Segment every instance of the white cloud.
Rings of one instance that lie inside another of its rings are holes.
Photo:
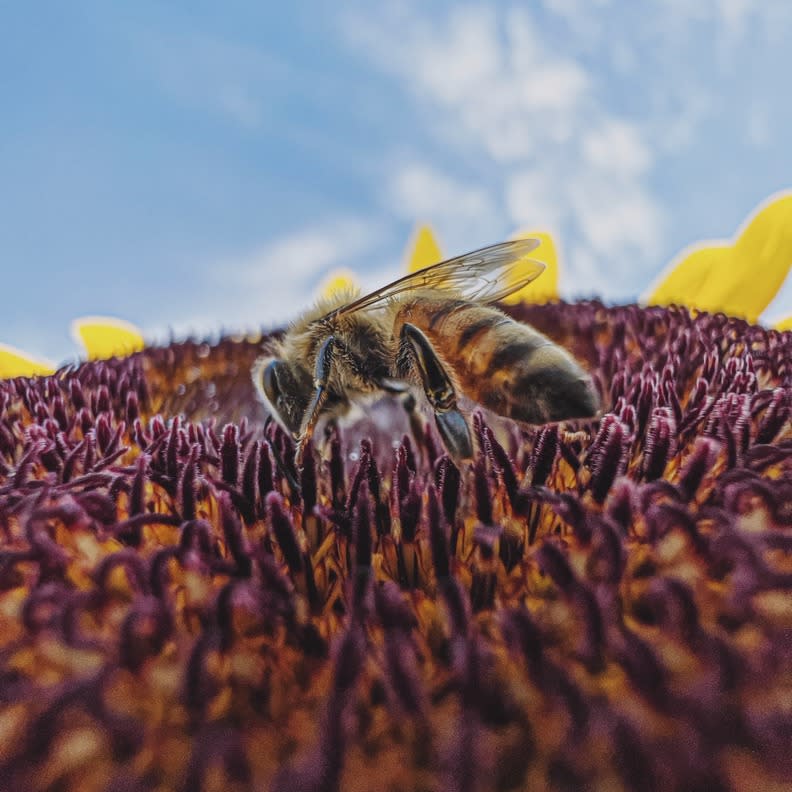
[[[648,125],[657,150],[665,154],[677,154],[695,143],[702,124],[714,113],[716,104],[721,102],[720,98],[716,99],[701,88],[689,83],[669,104],[659,116],[651,121]]]
[[[376,239],[376,227],[371,223],[355,218],[340,218],[333,221],[303,228],[266,243],[257,249],[216,263],[208,270],[222,282],[230,280],[248,287],[270,289],[282,280],[303,288],[334,267],[342,266],[372,247]]]
[[[574,268],[573,276],[576,286],[575,293],[584,297],[603,296],[603,291],[602,287],[603,273],[602,261],[593,254],[591,248],[584,245],[576,245],[571,248],[569,258]]]
[[[634,185],[625,184],[615,185],[607,179],[592,178],[570,186],[573,210],[580,221],[582,234],[594,253],[613,258],[610,262],[610,270],[617,269],[626,252],[646,256],[650,255],[657,241],[659,229],[654,205],[647,193]],[[618,250],[618,258],[612,255]]]
[[[348,266],[374,250],[383,230],[375,223],[341,216],[334,221],[305,227],[279,237],[253,250],[220,258],[204,263],[195,274],[201,284],[194,292],[203,296],[204,303],[193,301],[177,303],[169,308],[167,325],[146,326],[147,337],[167,338],[171,332],[180,337],[192,334],[203,335],[217,333],[220,327],[232,331],[256,330],[261,327],[275,327],[293,319],[314,301],[318,284],[332,270]]]
[[[599,126],[584,133],[582,137],[582,151],[585,161],[592,167],[611,171],[623,176],[640,176],[648,170],[652,163],[652,155],[641,133],[636,126],[615,118],[606,118]]]
[[[546,9],[567,20],[573,21],[586,15],[592,8],[601,9],[610,5],[610,0],[543,0],[543,4]]]
[[[418,219],[442,226],[450,222],[467,224],[482,228],[492,224],[497,211],[493,201],[486,189],[468,184],[454,178],[427,164],[414,162],[396,168],[390,178],[387,197],[389,205],[394,213],[412,222]]]
[[[563,21],[569,29],[586,48],[592,45],[603,35],[603,31],[607,29],[604,19],[603,10],[611,6],[611,0],[543,0],[542,4],[546,10]]]
[[[719,67],[725,71],[730,72],[743,67],[733,59],[733,54],[753,30],[768,43],[784,41],[792,21],[792,5],[786,0],[702,0],[693,3],[688,0],[656,0],[653,12],[658,27],[667,38],[684,41],[706,29],[708,37],[716,41]]]
[[[766,36],[792,5],[783,0],[752,4],[744,0],[658,0],[630,13],[609,0],[543,0],[542,28],[528,7],[456,6],[440,12],[416,1],[360,8],[343,23],[345,40],[367,59],[366,66],[390,74],[412,100],[418,142],[380,153],[379,208],[402,221],[426,220],[436,227],[450,254],[490,242],[518,228],[546,228],[555,233],[568,252],[561,284],[568,296],[597,292],[610,299],[634,298],[662,265],[665,212],[651,184],[660,160],[694,144],[703,122],[725,111],[730,96],[712,90],[712,80],[691,67],[690,52],[701,46],[702,31],[710,31],[723,58],[756,27]],[[210,278],[216,297],[212,315],[235,326],[287,319],[304,306],[314,284],[332,267],[352,266],[377,245],[368,222],[348,218],[338,222],[307,227],[258,249],[213,264],[223,277]],[[204,102],[242,125],[254,128],[266,118],[267,92],[275,83],[293,82],[295,75],[258,51],[219,42],[210,37],[187,37],[158,49],[159,69],[171,90],[189,100]],[[745,136],[754,145],[763,145],[773,126],[760,104],[742,121]],[[367,285],[375,286],[397,273],[395,261],[372,268],[367,257]],[[648,96],[631,97],[638,85]],[[552,39],[552,27],[564,34]]]
[[[533,227],[546,229],[555,234],[560,234],[562,227],[568,220],[569,212],[562,193],[563,188],[557,184],[548,170],[540,168],[518,170],[508,178],[506,184],[506,204],[510,224],[516,228]]]
[[[715,6],[717,15],[719,16],[726,36],[731,39],[736,39],[742,36],[746,22],[757,4],[751,0],[716,0]]]
[[[615,296],[634,296],[647,277],[633,276],[635,270],[656,268],[653,247],[662,233],[663,213],[647,182],[655,162],[653,150],[643,126],[612,111],[582,61],[547,44],[526,11],[518,7],[501,13],[491,8],[462,7],[433,18],[420,7],[398,9],[347,20],[347,38],[376,66],[396,76],[415,98],[422,118],[443,154],[430,166],[413,164],[428,157],[403,157],[399,166],[382,173],[390,193],[423,218],[444,198],[446,230],[456,214],[456,227],[446,231],[452,241],[468,239],[472,218],[482,217],[482,243],[518,227],[545,227],[557,232],[568,247],[580,254],[585,264],[566,263],[568,293],[597,289]],[[550,10],[566,16],[575,12],[570,0],[552,0]],[[594,281],[595,273],[603,271],[625,273],[623,278]],[[501,218],[493,211],[503,206]],[[589,280],[577,277],[588,272]]]
[[[607,168],[600,171],[593,168],[569,183],[558,183],[543,169],[525,170],[508,179],[507,202],[510,220],[515,227],[531,227],[548,229],[564,243],[572,242],[570,254],[564,263],[567,294],[598,293],[615,298],[624,298],[637,293],[647,280],[645,261],[651,262],[660,238],[662,219],[658,209],[646,192],[629,179],[615,178]],[[574,233],[567,235],[562,231],[572,228]]]
[[[348,21],[347,36],[378,66],[403,78],[414,95],[434,109],[436,125],[443,136],[447,135],[447,120],[463,131],[476,146],[483,146],[486,154],[497,162],[506,163],[535,153],[536,139],[546,136],[560,140],[569,136],[568,116],[584,97],[589,86],[586,72],[575,61],[557,57],[547,50],[536,37],[529,18],[520,11],[513,12],[507,21],[490,8],[465,8],[452,11],[440,25],[434,26],[419,13],[405,20],[403,11],[394,18],[383,16],[367,19],[356,16]],[[453,114],[450,119],[443,119],[444,113]]]

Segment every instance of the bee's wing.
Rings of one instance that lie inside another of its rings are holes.
[[[331,312],[330,317],[383,306],[390,298],[412,291],[428,289],[442,291],[466,300],[489,303],[496,302],[519,290],[539,276],[545,270],[545,264],[525,257],[540,244],[540,239],[528,238],[499,243],[441,262],[405,276],[377,290]]]

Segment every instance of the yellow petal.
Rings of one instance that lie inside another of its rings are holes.
[[[0,379],[19,377],[44,376],[53,374],[55,370],[54,365],[47,361],[34,358],[22,351],[8,345],[0,343]]]
[[[783,331],[788,331],[792,330],[792,315],[775,323],[773,326],[776,330]]]
[[[134,325],[123,320],[107,317],[83,317],[72,322],[71,329],[76,341],[84,347],[89,360],[105,359],[111,357],[128,355],[143,349],[145,344],[142,334]]]
[[[755,321],[779,291],[792,267],[792,191],[773,197],[760,206],[739,233],[735,246],[737,265],[744,274],[739,283],[722,284],[728,288],[721,290],[722,302],[728,306],[733,304],[743,308],[745,315]],[[717,289],[713,296],[715,301],[720,301]]]
[[[700,310],[715,312],[719,311],[755,322],[779,290],[792,266],[792,191],[774,195],[757,208],[742,225],[731,244],[725,242],[703,243],[687,249],[673,262],[667,275],[646,299],[651,304],[666,305],[672,302],[678,302]]]
[[[331,301],[340,295],[347,294],[351,294],[357,291],[359,287],[354,275],[348,270],[338,270],[331,273],[320,287],[319,292],[320,299],[324,301]]]
[[[662,275],[658,284],[645,300],[648,304],[666,306],[671,304],[686,305],[692,307],[701,307],[698,303],[694,304],[697,295],[702,294],[710,274],[718,268],[721,261],[728,260],[731,249],[730,245],[713,241],[698,243],[684,249],[671,263]]]
[[[443,260],[443,254],[429,225],[422,225],[417,228],[405,252],[405,257],[408,272],[414,272],[439,262]]]
[[[558,299],[559,293],[559,271],[557,250],[552,236],[548,232],[534,231],[526,231],[515,234],[514,239],[535,238],[540,240],[539,246],[530,253],[530,258],[540,261],[546,265],[545,271],[534,281],[508,297],[503,301],[509,304],[516,304],[520,302],[542,303]]]

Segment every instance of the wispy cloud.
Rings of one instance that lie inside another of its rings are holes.
[[[316,225],[309,225],[270,241],[255,250],[217,262],[209,270],[210,277],[216,278],[220,282],[232,282],[251,288],[271,288],[286,279],[297,288],[302,288],[333,267],[345,265],[367,251],[376,243],[377,233],[376,224],[358,218],[342,217]]]
[[[52,358],[71,349],[64,329],[78,312],[118,313],[150,331],[154,322],[166,322],[177,330],[252,327],[291,318],[307,303],[324,274],[338,265],[353,269],[373,288],[398,273],[402,249],[415,220],[430,221],[449,255],[505,237],[517,228],[547,227],[559,236],[564,254],[562,288],[567,296],[595,292],[612,301],[639,295],[680,249],[700,238],[728,237],[759,200],[789,185],[792,105],[785,101],[791,64],[792,4],[787,0],[647,0],[638,4],[608,0],[471,0],[467,4],[347,0],[314,8],[310,15],[285,3],[275,15],[266,4],[244,0],[231,11],[213,4],[193,4],[188,13],[174,5],[144,3],[130,15],[109,4],[91,4],[90,22],[79,12],[63,16],[57,26],[42,27],[32,4],[18,4],[1,50],[11,81],[0,155],[5,188],[0,239],[6,290],[19,298],[7,302],[2,340]],[[792,278],[769,315],[792,313]],[[64,272],[78,272],[90,288],[64,291]],[[124,290],[112,289],[113,271],[134,272]],[[29,69],[29,36],[38,43],[35,69]],[[35,290],[26,289],[25,275],[39,272]]]
[[[333,269],[357,264],[376,248],[383,236],[382,230],[375,221],[340,216],[334,220],[305,226],[276,238],[252,250],[227,255],[205,263],[199,267],[195,274],[201,299],[172,305],[169,311],[167,324],[147,328],[156,339],[166,337],[172,332],[179,336],[216,332],[221,327],[238,330],[254,330],[264,326],[274,327],[293,319],[316,298],[316,285]]]
[[[581,104],[589,88],[588,76],[581,66],[569,58],[558,57],[544,47],[529,17],[519,10],[505,15],[486,7],[465,7],[451,10],[437,22],[417,7],[409,15],[401,5],[398,12],[351,18],[347,26],[348,39],[378,66],[404,80],[416,98],[427,103],[436,130],[440,135],[462,145],[471,144],[497,162],[507,162],[536,154],[536,144],[546,135],[562,140],[570,135],[569,117]],[[451,127],[466,132],[467,138],[456,137],[449,132]]]
[[[769,40],[773,39],[786,27],[792,23],[792,8],[786,0],[766,0],[760,3],[749,0],[700,0],[696,3],[690,3],[685,0],[657,0],[653,3],[655,15],[659,13],[670,24],[675,24],[679,32],[687,25],[698,22],[707,24],[720,39],[723,47],[733,47],[739,44],[754,26],[763,38]]]
[[[485,187],[465,182],[425,162],[398,163],[387,180],[387,199],[389,211],[412,223],[417,219],[430,218],[441,227],[461,224],[480,233],[486,234],[497,221],[497,206],[493,197]]]
[[[414,5],[409,13],[402,5],[395,11],[350,19],[345,31],[351,43],[375,65],[402,81],[421,109],[421,116],[443,153],[430,167],[417,152],[382,177],[390,184],[390,192],[403,198],[402,208],[430,218],[440,215],[439,207],[458,207],[457,225],[449,234],[468,240],[471,216],[481,214],[490,237],[516,227],[544,225],[562,234],[581,257],[568,261],[568,291],[589,292],[602,287],[597,264],[617,276],[611,282],[612,296],[628,296],[642,285],[640,271],[650,265],[650,255],[662,229],[663,211],[647,184],[655,160],[643,127],[611,109],[582,60],[556,52],[545,43],[531,15],[520,8],[503,11],[482,7],[454,8],[436,18]],[[439,218],[444,228],[450,228],[447,213]],[[438,191],[434,210],[430,190]]]

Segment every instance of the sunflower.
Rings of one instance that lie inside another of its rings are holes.
[[[334,432],[295,469],[293,442],[255,401],[249,371],[266,337],[231,337],[142,348],[133,328],[124,326],[124,357],[105,345],[100,358],[43,375],[0,379],[0,788],[6,790],[510,790],[537,789],[744,790],[786,788],[792,771],[788,747],[792,492],[792,334],[755,324],[772,288],[740,267],[773,258],[753,229],[778,229],[775,201],[762,208],[731,244],[710,245],[705,278],[685,255],[643,306],[559,301],[554,290],[523,296],[505,309],[569,348],[587,366],[603,397],[604,414],[593,420],[526,429],[478,412],[473,421],[479,453],[461,468],[446,456],[430,422],[402,427],[402,412],[385,399],[356,424]],[[430,231],[417,234],[413,267],[441,256]],[[710,301],[715,288],[731,299],[728,316]],[[775,246],[790,261],[788,221]],[[544,258],[557,268],[552,240],[542,236]],[[725,289],[725,276],[744,277],[740,289]]]

